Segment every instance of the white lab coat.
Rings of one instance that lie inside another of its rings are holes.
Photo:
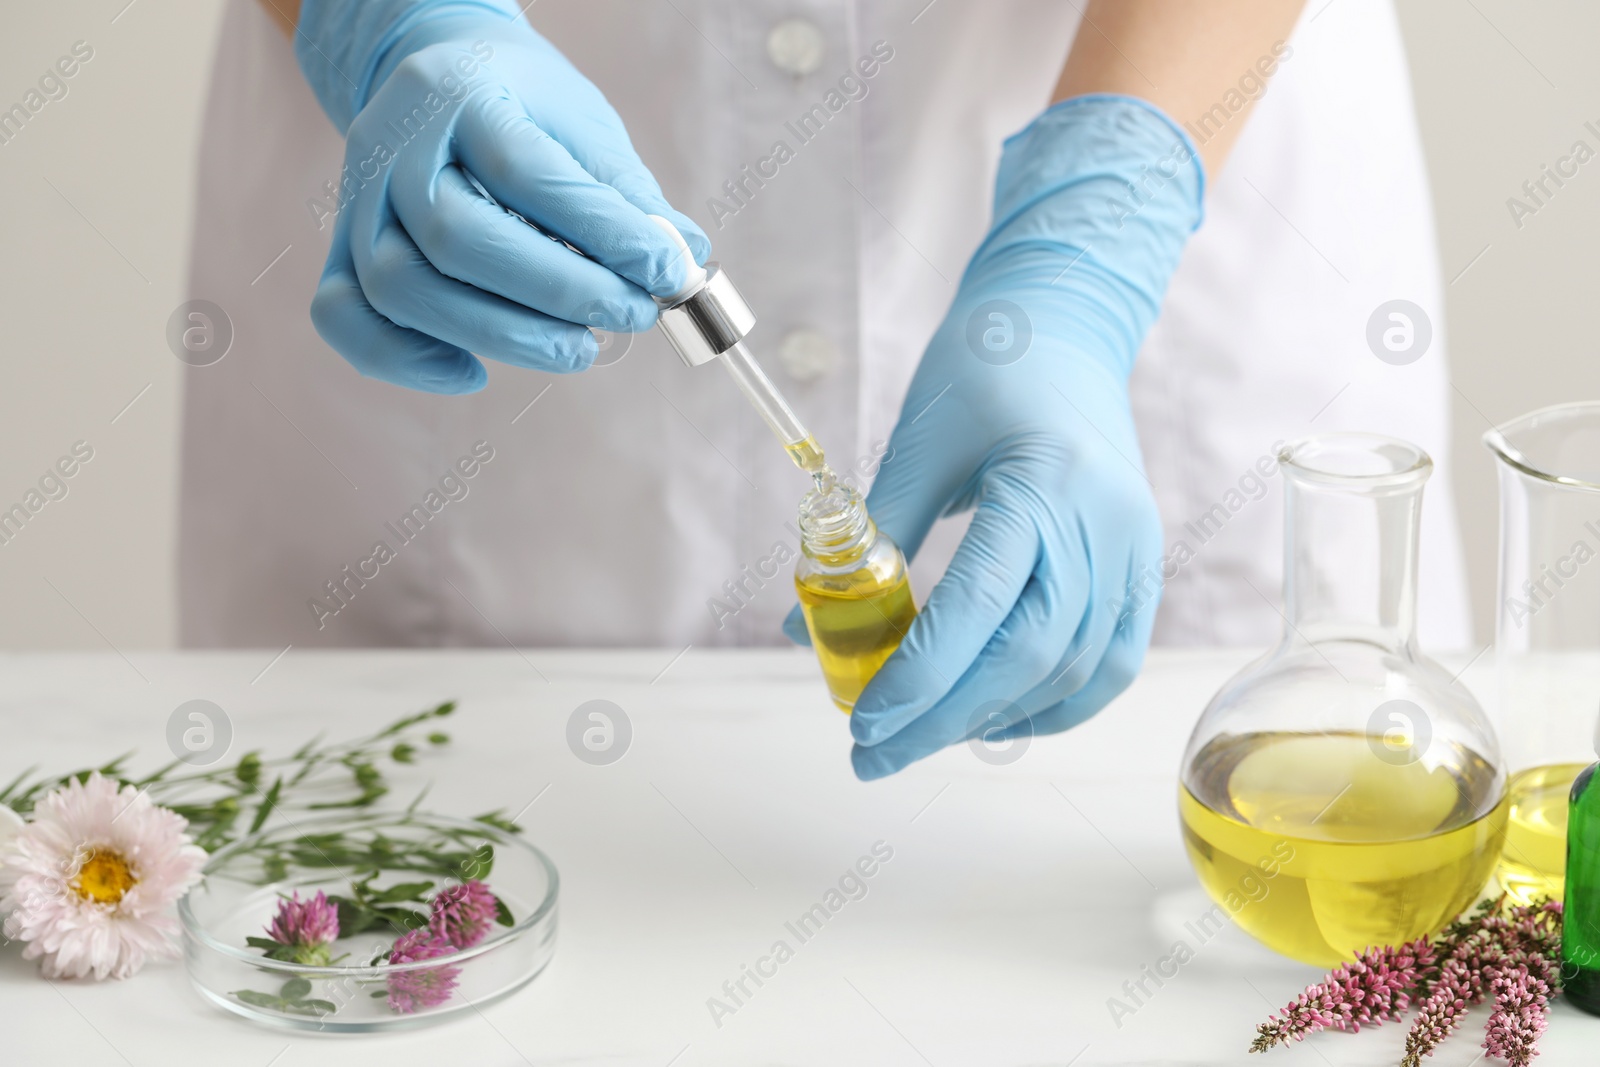
[[[190,294],[222,306],[236,333],[225,359],[186,371],[180,560],[182,642],[190,646],[504,645],[702,646],[776,643],[790,604],[795,502],[807,486],[716,366],[687,370],[654,332],[615,345],[592,372],[558,378],[492,364],[488,389],[465,399],[422,395],[361,378],[318,339],[306,315],[330,238],[312,205],[340,168],[342,144],[301,80],[288,43],[252,0],[233,0],[223,28],[204,132]],[[1000,143],[1045,105],[1075,30],[1076,6],[1046,0],[751,0],[541,0],[530,17],[612,100],[670,200],[707,228],[715,253],[761,317],[750,343],[838,465],[869,464],[893,426],[911,373],[987,223]],[[1429,197],[1401,41],[1390,0],[1343,0],[1302,24],[1223,173],[1210,176],[1205,224],[1192,240],[1133,378],[1134,410],[1170,545],[1186,539],[1195,555],[1168,581],[1155,638],[1164,643],[1268,643],[1276,634],[1281,518],[1280,478],[1256,501],[1249,471],[1283,439],[1346,427],[1415,439],[1439,461],[1424,517],[1421,610],[1425,643],[1464,646],[1468,616],[1448,470],[1447,382],[1441,292]],[[1407,298],[1431,314],[1435,336],[1427,355],[1406,367],[1380,362],[1367,347],[1367,319],[1380,303]],[[803,145],[789,126],[876,48],[893,56]],[[919,594],[934,582],[962,527],[942,523],[912,571]],[[774,177],[735,200],[725,189],[781,140],[796,151]],[[1227,521],[1202,545],[1186,527],[1221,504]],[[821,41],[820,63],[807,61],[807,40]]]

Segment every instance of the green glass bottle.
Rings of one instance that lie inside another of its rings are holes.
[[[1563,996],[1575,1006],[1591,1014],[1600,1015],[1600,776],[1598,763],[1589,766],[1577,776],[1570,793],[1563,935]],[[1597,751],[1600,751],[1600,730],[1597,730]]]

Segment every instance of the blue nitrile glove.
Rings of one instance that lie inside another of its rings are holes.
[[[1005,144],[997,181],[994,226],[968,265],[952,307],[921,360],[867,504],[875,521],[911,556],[937,517],[977,508],[965,539],[899,648],[865,689],[852,711],[853,765],[862,780],[886,776],[953,743],[981,735],[990,740],[1065,730],[1094,714],[1127,686],[1141,667],[1159,593],[1161,528],[1131,416],[1127,382],[1137,350],[1155,319],[1187,238],[1200,221],[1203,174],[1189,139],[1157,109],[1133,98],[1097,95],[1057,103]]]
[[[474,355],[554,373],[590,366],[598,350],[588,326],[632,333],[650,328],[657,315],[651,295],[669,296],[681,286],[688,270],[672,243],[646,216],[661,214],[676,224],[700,262],[709,254],[709,240],[691,220],[670,208],[604,96],[525,22],[513,0],[303,0],[295,45],[299,64],[326,112],[348,139],[339,192],[322,203],[320,223],[338,213],[329,257],[311,313],[319,333],[364,375],[439,394],[472,392],[486,384],[486,372]],[[584,254],[544,236],[528,222]]]

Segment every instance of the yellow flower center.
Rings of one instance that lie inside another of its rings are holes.
[[[106,849],[93,849],[70,885],[82,899],[91,899],[97,903],[112,904],[119,902],[125,894],[137,881],[125,860],[117,852]]]

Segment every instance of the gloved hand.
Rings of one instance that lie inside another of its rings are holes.
[[[970,262],[950,311],[922,358],[867,504],[880,529],[913,556],[937,517],[976,508],[964,541],[902,643],[865,689],[851,713],[854,769],[862,780],[885,776],[952,743],[980,735],[991,741],[1068,729],[1095,713],[1128,685],[1141,666],[1159,592],[1162,527],[1142,465],[1126,387],[1135,354],[1155,317],[1187,237],[1200,222],[1203,176],[1193,146],[1175,124],[1146,103],[1124,97],[1090,95],[1056,104],[1006,143],[998,176],[993,228]]]
[[[311,312],[317,331],[363,374],[412,388],[441,393],[471,393],[486,384],[486,371],[473,354],[551,373],[583,370],[592,363],[598,348],[588,326],[627,332],[647,330],[657,318],[651,295],[671,296],[688,272],[673,243],[645,216],[658,213],[673,221],[703,263],[710,243],[694,222],[669,207],[604,96],[525,22],[513,0],[303,0],[296,40],[296,58],[325,110],[347,138],[332,248]]]

